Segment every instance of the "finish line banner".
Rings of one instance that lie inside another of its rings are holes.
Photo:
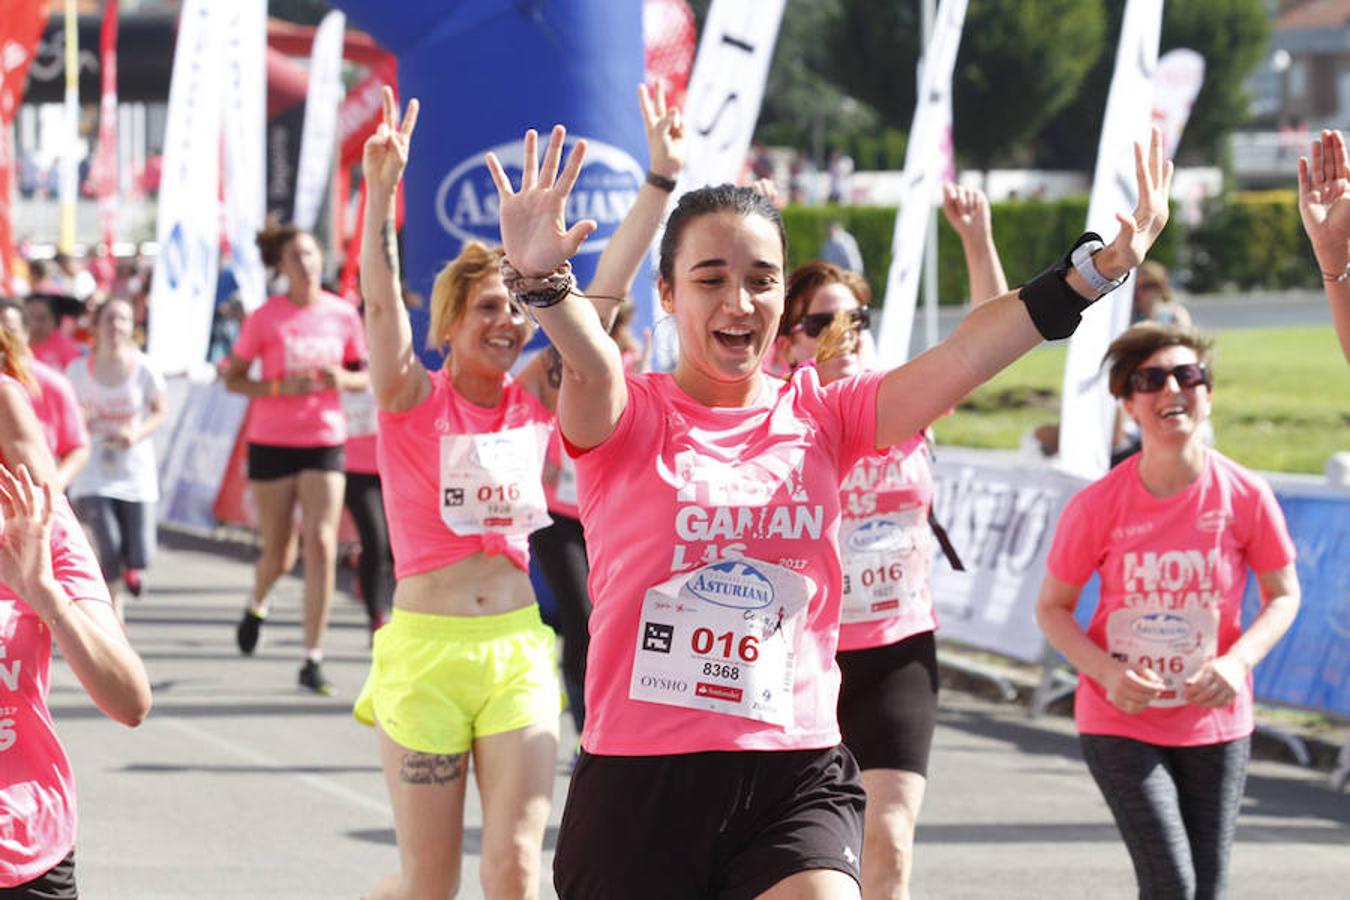
[[[591,278],[600,253],[631,206],[645,178],[647,157],[645,133],[634,94],[645,73],[641,4],[575,0],[522,4],[509,0],[467,0],[453,4],[392,4],[382,0],[337,0],[332,4],[397,56],[400,99],[419,98],[422,109],[406,173],[405,272],[409,289],[425,298],[420,308],[410,308],[415,346],[421,350],[427,332],[429,295],[435,274],[469,240],[500,244],[496,191],[483,159],[489,150],[497,154],[515,184],[519,184],[521,139],[526,128],[534,128],[545,137],[555,123],[567,125],[570,143],[583,136],[589,145],[587,160],[569,202],[567,221],[593,217],[600,227],[572,262],[583,287]],[[426,364],[439,367],[439,353],[422,352]],[[635,284],[651,281],[650,267],[644,266]],[[651,324],[643,314],[634,331]]]

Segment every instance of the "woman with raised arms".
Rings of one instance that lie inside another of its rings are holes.
[[[551,803],[561,701],[552,632],[542,623],[528,576],[528,534],[548,522],[541,478],[561,375],[557,354],[544,352],[510,376],[533,326],[503,285],[503,251],[472,242],[436,277],[431,296],[430,345],[449,348],[443,368],[428,373],[415,352],[409,319],[401,297],[394,239],[395,198],[418,112],[414,99],[400,125],[392,92],[386,89],[384,122],[365,145],[363,163],[370,204],[363,232],[361,276],[372,383],[378,406],[378,463],[387,498],[397,583],[390,622],[374,638],[371,672],[354,711],[359,720],[377,726],[381,760],[393,808],[402,870],[374,887],[373,899],[453,896],[459,884],[466,778],[471,753],[484,809],[480,877],[488,897],[535,897],[538,891],[541,848]],[[601,256],[592,288],[596,295],[620,296],[627,290],[660,222],[668,193],[649,183]],[[642,108],[649,145],[656,146],[679,130],[679,112],[654,103],[641,87]],[[601,311],[608,319],[616,302],[610,299]]]
[[[904,441],[1042,339],[1070,335],[1084,308],[1138,264],[1166,222],[1170,174],[1156,130],[1148,150],[1136,147],[1140,203],[1109,247],[1084,236],[1075,252],[1021,289],[974,309],[950,339],[898,369],[846,377],[824,388],[808,366],[783,382],[762,374],[761,365],[783,314],[786,241],[778,211],[752,190],[726,186],[690,191],[671,214],[662,240],[659,290],[681,341],[673,374],[625,375],[620,355],[591,306],[575,296],[565,264],[596,224],[564,222],[563,210],[585,152],[580,140],[559,176],[564,132],[556,126],[539,166],[535,132],[526,132],[521,189],[514,190],[496,157],[487,157],[500,195],[507,289],[535,313],[564,360],[559,420],[568,449],[577,459],[580,505],[591,561],[592,620],[583,751],[572,780],[555,859],[555,884],[561,897],[857,897],[864,798],[853,757],[838,744],[836,651],[842,576],[838,554],[840,480],[862,456]]]

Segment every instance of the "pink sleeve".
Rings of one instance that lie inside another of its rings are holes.
[[[1081,586],[1088,581],[1098,566],[1101,550],[1099,533],[1091,526],[1087,508],[1089,504],[1084,490],[1077,493],[1069,501],[1060,515],[1051,547],[1048,554],[1046,564],[1048,572],[1063,582]]]
[[[231,351],[232,355],[237,358],[250,361],[257,358],[261,353],[262,327],[260,323],[264,307],[260,307],[245,318],[238,337]]]
[[[1259,574],[1273,571],[1283,568],[1295,559],[1296,551],[1282,510],[1270,486],[1263,480],[1257,480],[1251,499],[1250,519],[1252,527],[1244,549],[1250,566]]]
[[[869,371],[831,383],[824,389],[827,401],[838,417],[839,432],[842,436],[839,447],[839,478],[843,477],[858,461],[876,451],[877,395],[880,384],[886,373],[879,371]]]
[[[89,445],[90,440],[85,421],[72,385],[64,376],[61,380],[53,379],[48,387],[58,393],[60,399],[56,406],[58,421],[56,425],[56,444],[55,451],[58,457],[64,457],[72,451]]]

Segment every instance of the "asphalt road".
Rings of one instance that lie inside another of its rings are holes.
[[[249,549],[166,534],[147,598],[130,605],[129,633],[147,663],[155,689],[155,710],[140,730],[128,730],[100,717],[63,664],[57,667],[51,701],[62,738],[72,755],[78,779],[81,823],[77,857],[83,896],[92,900],[181,900],[185,898],[355,898],[398,861],[372,733],[351,719],[349,707],[369,664],[360,608],[345,595],[339,598],[329,645],[329,669],[343,696],[330,699],[302,695],[294,686],[300,648],[298,580],[284,579],[258,656],[244,660],[233,647],[233,628],[250,578]],[[919,832],[915,898],[1129,898],[1135,895],[1129,864],[1104,805],[1081,762],[1070,723],[1062,719],[1027,720],[1020,709],[949,691],[944,696],[927,802]],[[1350,881],[1350,797],[1330,792],[1323,775],[1280,762],[1254,763],[1234,854],[1233,898],[1342,898]],[[478,799],[470,793],[462,897],[482,897],[477,881]],[[553,820],[557,822],[566,785],[570,747],[560,753]]]

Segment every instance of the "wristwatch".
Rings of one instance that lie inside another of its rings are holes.
[[[1072,266],[1097,294],[1105,294],[1118,288],[1124,281],[1128,274],[1118,279],[1108,279],[1099,272],[1093,261],[1093,255],[1104,249],[1105,245],[1100,239],[1088,239],[1077,244],[1072,251],[1070,258]]]

